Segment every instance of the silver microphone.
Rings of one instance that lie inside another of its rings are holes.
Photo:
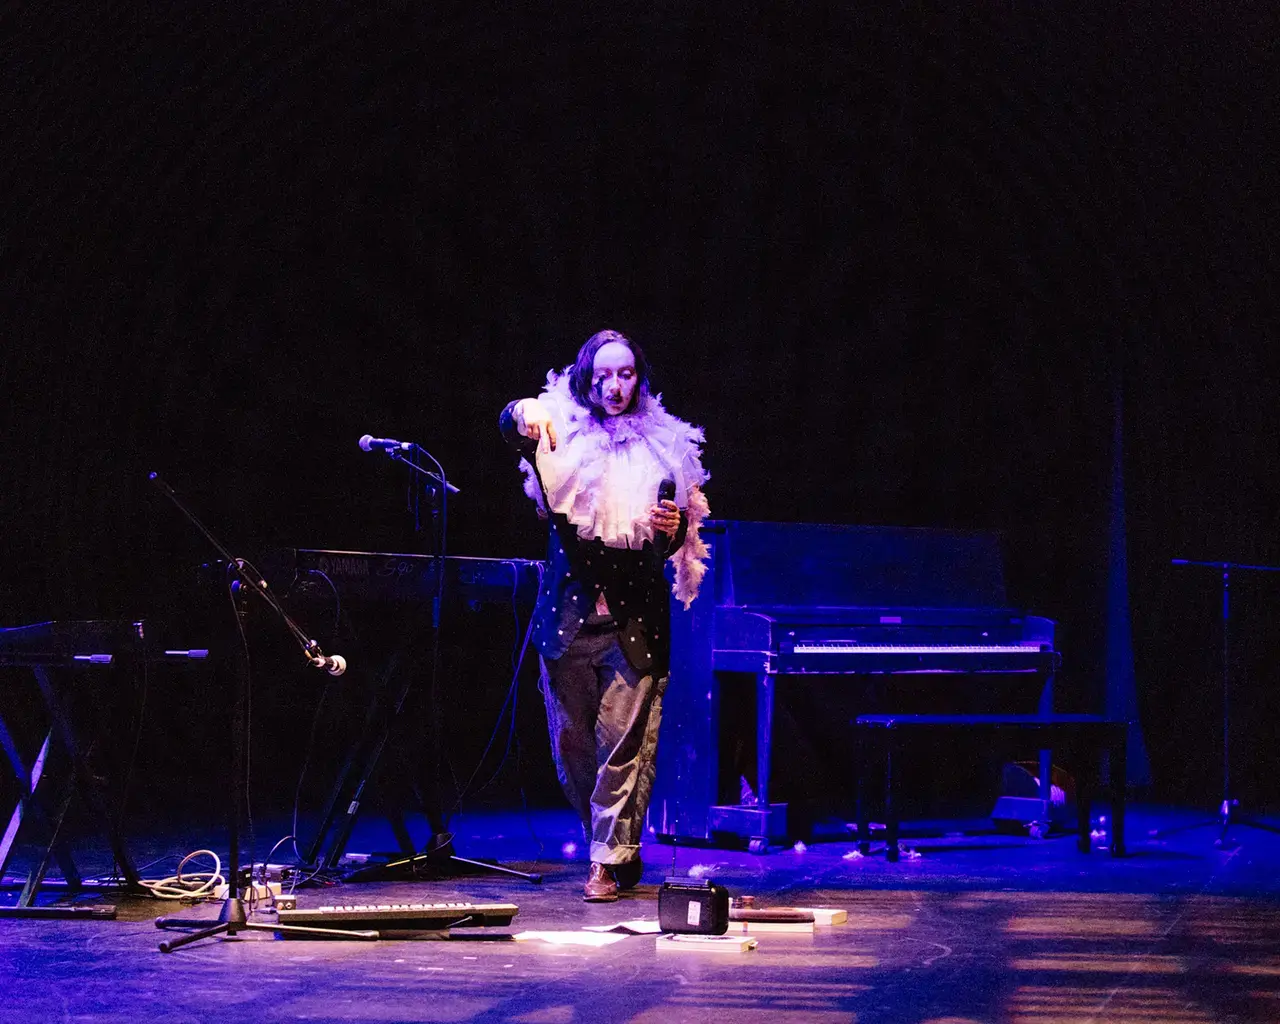
[[[386,451],[395,449],[410,450],[414,445],[410,442],[404,442],[393,439],[375,437],[366,433],[359,440],[359,447],[365,451],[382,450]]]
[[[415,443],[386,438],[379,438],[366,434],[361,437],[358,443],[360,448],[367,452],[377,450],[385,451],[391,456],[407,463],[423,475],[452,494],[459,494],[461,490],[438,475],[422,467],[415,465],[406,458],[395,453],[399,451],[409,451],[418,447]]]

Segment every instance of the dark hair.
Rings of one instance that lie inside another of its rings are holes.
[[[630,403],[624,412],[632,412],[649,392],[649,364],[641,348],[634,342],[619,332],[611,330],[602,330],[592,335],[580,348],[570,374],[570,387],[573,395],[580,405],[592,411],[593,415],[604,416],[603,411],[591,401],[595,357],[599,350],[608,343],[616,342],[625,345],[631,352],[634,358],[637,378],[637,385]]]

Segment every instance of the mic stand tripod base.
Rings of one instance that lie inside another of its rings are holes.
[[[453,852],[452,833],[436,832],[425,851],[407,859],[387,864],[387,868],[408,866],[412,872],[419,864],[442,863],[460,864],[492,872],[520,878],[533,884],[542,884],[542,874],[522,872],[496,863],[476,860],[458,855]]]
[[[1220,805],[1218,817],[1160,830],[1153,833],[1154,838],[1161,839],[1180,833],[1208,827],[1218,827],[1220,831],[1219,836],[1214,845],[1220,847],[1228,847],[1228,832],[1232,826],[1242,826],[1280,834],[1280,827],[1267,824],[1235,813],[1240,801],[1233,799],[1224,799]]]
[[[419,869],[448,864],[460,864],[486,871],[516,877],[534,884],[542,884],[543,878],[542,874],[524,872],[492,862],[476,860],[450,853],[442,855],[440,850],[446,850],[450,847],[446,846],[394,860],[362,866],[343,876],[343,881],[347,883],[416,878]]]
[[[241,898],[228,898],[224,902],[216,923],[210,925],[207,920],[169,918],[161,917],[156,920],[156,928],[194,928],[199,929],[175,939],[161,942],[158,948],[164,954],[194,942],[224,934],[231,938],[239,931],[265,931],[302,938],[338,938],[342,939],[376,941],[381,937],[379,932],[321,928],[309,926],[270,924],[263,922],[249,922]]]

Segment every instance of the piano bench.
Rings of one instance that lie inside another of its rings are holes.
[[[877,753],[884,764],[886,860],[899,861],[898,781],[894,771],[894,761],[908,755],[907,744],[909,737],[924,737],[941,730],[961,729],[966,731],[990,733],[994,736],[1042,737],[1042,755],[1054,745],[1088,751],[1077,787],[1077,847],[1083,854],[1091,850],[1091,800],[1101,778],[1104,757],[1108,763],[1110,814],[1106,832],[1113,858],[1125,855],[1124,831],[1127,723],[1092,715],[919,715],[866,715],[855,719],[855,732],[859,753],[859,774],[857,782],[857,826],[860,851],[866,856],[871,849],[865,785]],[[1050,762],[1048,757],[1042,756],[1042,766]],[[1048,789],[1042,784],[1042,795]]]

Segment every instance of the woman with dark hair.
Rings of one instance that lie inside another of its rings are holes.
[[[588,409],[598,418],[603,418],[605,412],[594,400],[592,392],[596,385],[595,359],[600,349],[611,343],[623,346],[630,352],[635,378],[635,386],[627,412],[633,411],[637,402],[649,393],[649,371],[647,359],[639,346],[621,333],[610,330],[603,330],[591,336],[581,348],[570,371],[570,390],[579,404]]]
[[[702,430],[669,414],[649,388],[648,363],[639,347],[617,331],[600,331],[581,347],[574,365],[549,373],[542,395],[510,403],[499,417],[502,435],[520,454],[526,492],[550,523],[548,570],[536,607],[533,637],[542,658],[542,685],[554,758],[564,793],[581,817],[592,860],[583,898],[593,902],[617,900],[619,888],[631,888],[641,879],[640,840],[652,786],[662,697],[668,679],[670,604],[663,563],[674,562],[674,594],[687,608],[698,592],[707,552],[697,530],[709,509],[700,489],[709,477],[701,465]]]

